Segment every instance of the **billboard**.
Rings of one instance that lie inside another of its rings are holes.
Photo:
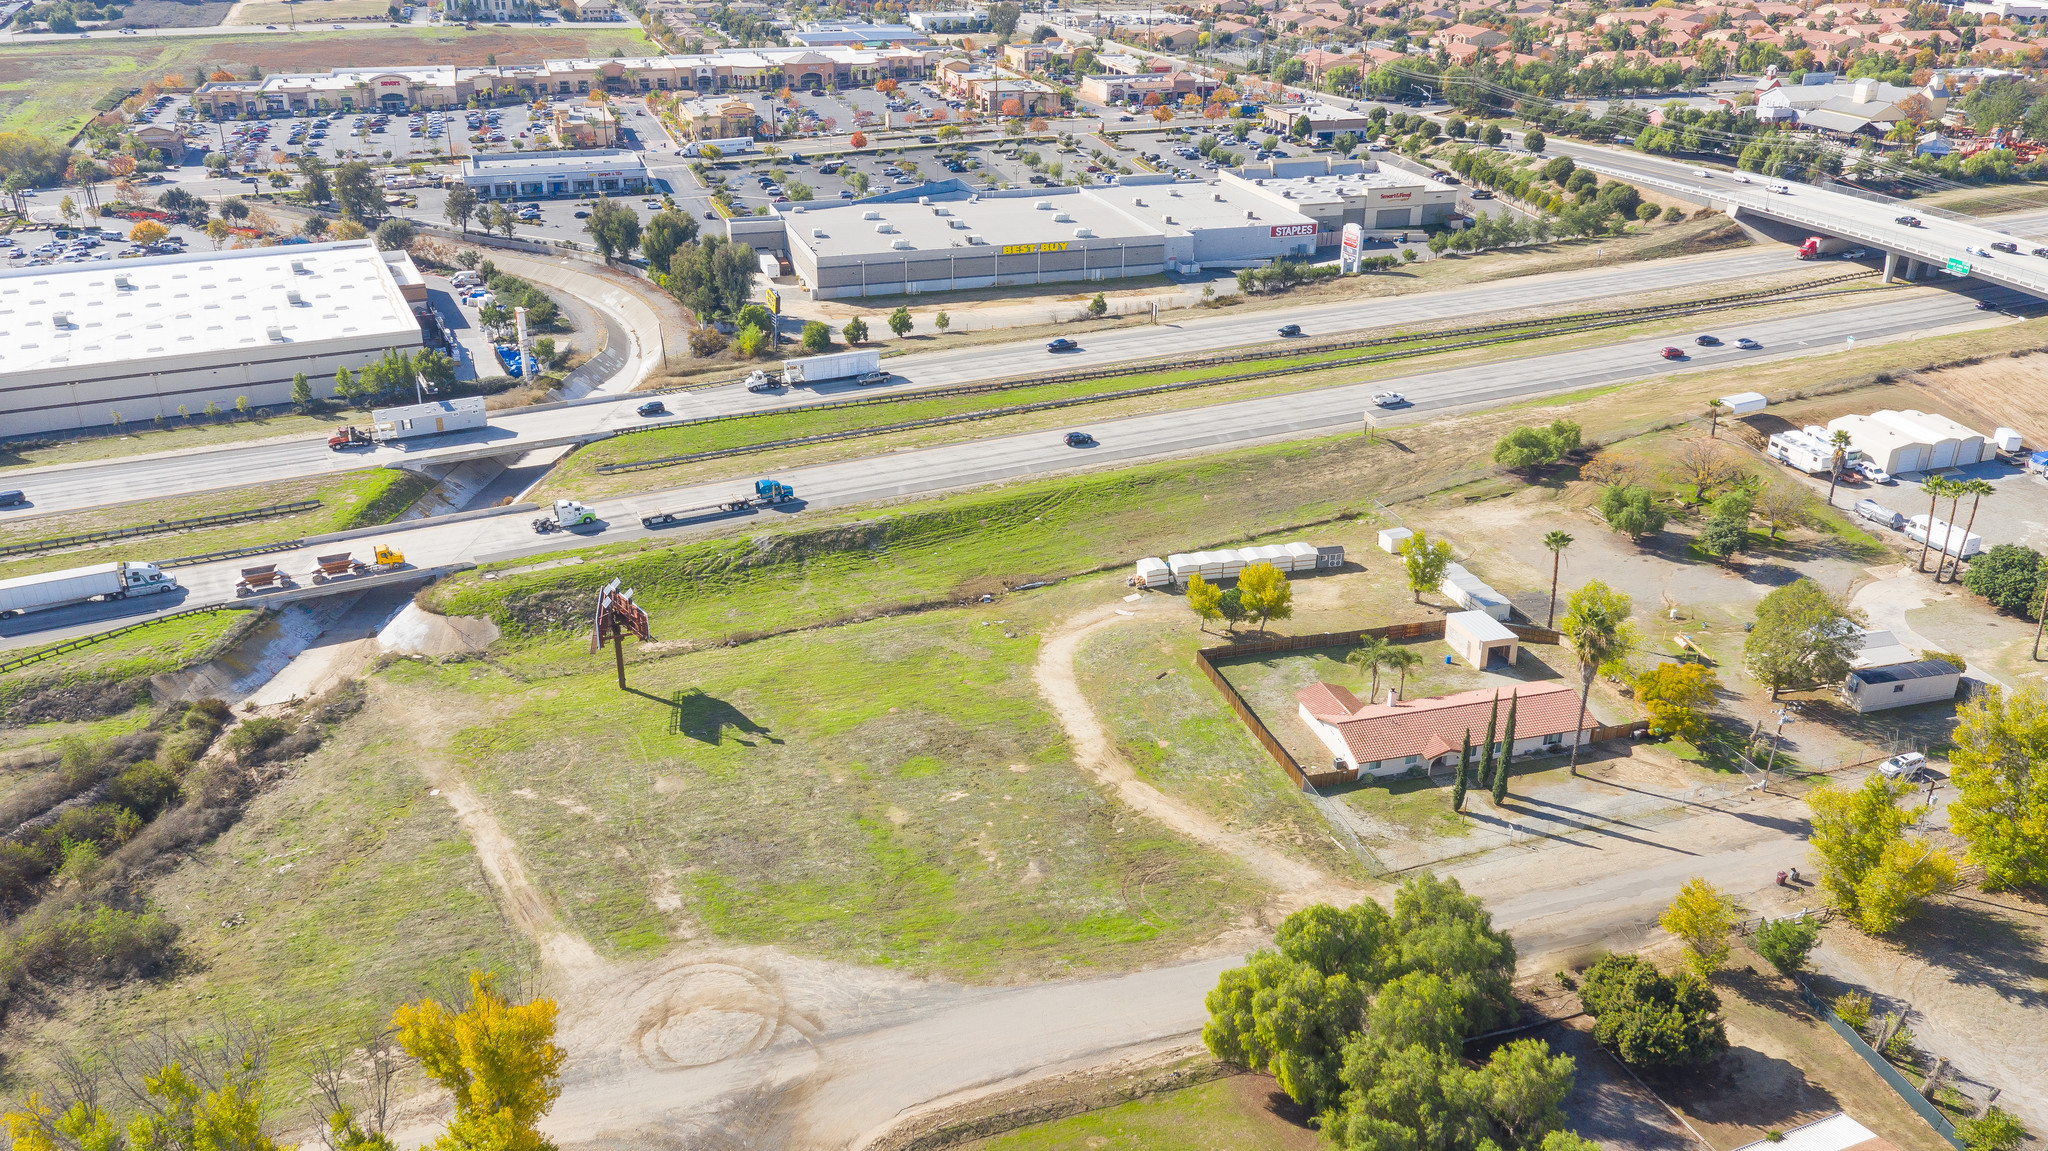
[[[1311,223],[1275,225],[1270,228],[1270,236],[1275,237],[1305,237],[1314,236],[1317,231],[1317,224]]]

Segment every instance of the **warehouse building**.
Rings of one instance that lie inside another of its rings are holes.
[[[16,435],[155,420],[203,412],[210,402],[230,411],[243,396],[256,406],[288,403],[293,375],[304,373],[319,395],[331,395],[336,368],[359,369],[391,349],[408,350],[422,345],[422,331],[404,286],[420,279],[404,252],[379,253],[369,239],[325,244],[266,247],[95,264],[0,270],[0,434]]]
[[[1996,447],[1985,436],[1945,416],[1911,410],[1881,410],[1868,415],[1846,415],[1829,421],[1827,431],[1847,431],[1853,448],[1892,475],[1904,475],[1974,464],[1996,458]]]
[[[650,184],[642,154],[627,149],[593,149],[580,151],[480,154],[464,158],[459,178],[480,197],[487,200],[536,199],[603,194],[618,195],[643,192]]]
[[[1315,155],[1275,160],[1221,172],[1221,182],[1295,211],[1317,222],[1319,247],[1338,245],[1345,224],[1357,224],[1369,235],[1392,235],[1411,229],[1444,226],[1457,211],[1458,188],[1430,178],[1367,160],[1348,160]]]
[[[1268,198],[1223,185],[1177,183],[1163,177],[1099,186],[976,192],[954,179],[849,203],[784,205],[780,212],[793,269],[815,298],[823,299],[1071,281],[1090,281],[1204,268],[1261,266],[1283,256],[1306,257],[1314,252],[1316,225],[1311,219]]]

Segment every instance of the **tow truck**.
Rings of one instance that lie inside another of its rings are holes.
[[[642,517],[642,527],[650,529],[675,526],[731,516],[752,514],[759,508],[787,503],[796,499],[796,493],[789,485],[773,479],[761,479],[756,482],[753,496],[744,495],[719,503],[680,510],[659,512]]]
[[[338,451],[358,447],[374,447],[374,441],[368,433],[355,426],[344,425],[336,428],[327,441],[330,450]]]

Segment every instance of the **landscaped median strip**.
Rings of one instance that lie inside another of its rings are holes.
[[[1204,367],[1233,362],[1285,359],[1282,366],[950,414],[614,464],[599,464],[592,470],[603,476],[761,452],[1188,390],[1306,372],[1365,365],[1423,355],[1630,325],[1654,318],[1686,316],[1750,306],[1767,298],[1783,302],[1837,295],[1813,289],[1871,274],[1862,272],[1799,285],[1793,294],[1758,292],[1675,306],[1628,309],[1541,321],[1508,323],[1439,332],[1408,333],[1327,344],[1277,355],[1269,348],[1165,365],[1152,363],[997,382],[920,390],[751,412],[702,417],[618,430],[606,439],[649,432],[842,409],[996,393],[1161,370],[1162,366]],[[1391,344],[1402,346],[1386,352],[1316,361],[1319,353]],[[1425,342],[1460,335],[1475,337],[1447,342]]]

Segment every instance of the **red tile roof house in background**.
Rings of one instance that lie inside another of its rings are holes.
[[[1297,693],[1300,719],[1328,746],[1339,769],[1355,769],[1360,777],[1397,775],[1412,768],[1455,766],[1467,729],[1473,734],[1475,763],[1481,754],[1487,721],[1497,697],[1503,725],[1511,698],[1518,700],[1514,756],[1567,748],[1578,717],[1578,693],[1566,683],[1520,683],[1501,689],[1486,688],[1450,695],[1383,704],[1362,704],[1344,687],[1320,682]],[[1599,723],[1588,711],[1584,730],[1590,733]]]

